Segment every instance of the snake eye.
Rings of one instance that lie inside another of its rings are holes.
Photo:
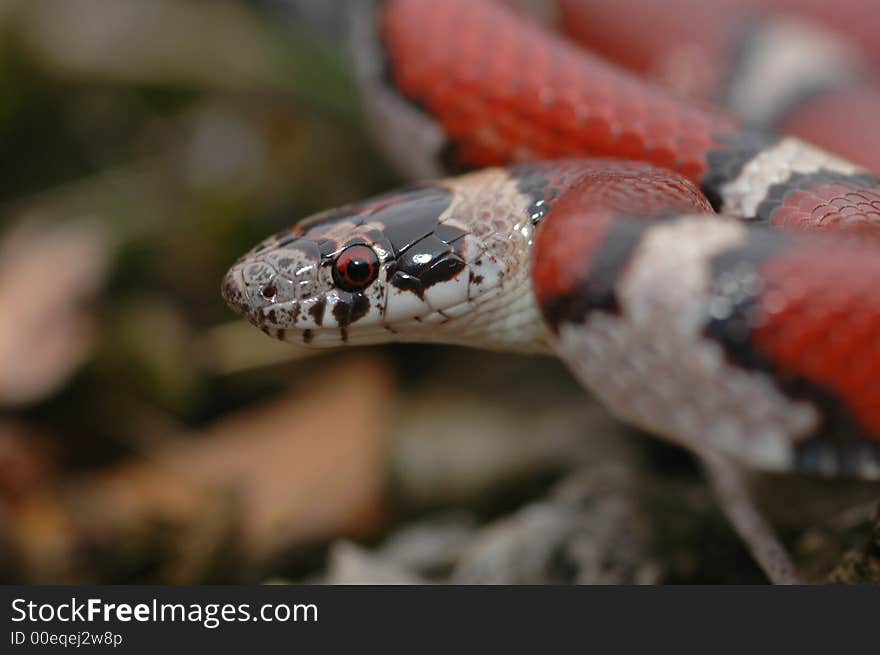
[[[354,245],[347,248],[340,253],[334,263],[332,274],[335,284],[346,291],[358,291],[363,289],[377,278],[379,267],[379,260],[373,249],[365,245]]]

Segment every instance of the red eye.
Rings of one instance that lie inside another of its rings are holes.
[[[373,249],[365,245],[353,245],[342,251],[335,261],[333,269],[333,278],[338,287],[348,291],[358,291],[363,289],[377,278],[379,267],[379,260]]]

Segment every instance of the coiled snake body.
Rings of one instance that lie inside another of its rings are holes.
[[[393,156],[416,175],[428,176],[448,167],[480,171],[429,182],[316,215],[261,243],[230,268],[222,292],[232,308],[274,337],[319,347],[399,341],[443,342],[518,351],[555,353],[620,418],[686,446],[714,462],[728,458],[760,469],[880,479],[880,337],[880,243],[880,181],[866,171],[800,140],[742,127],[725,113],[692,105],[599,60],[494,2],[393,0],[381,4],[374,21],[362,21],[359,62],[365,94]],[[745,536],[774,578],[787,579],[756,539]],[[736,509],[731,512],[742,532],[750,529]]]

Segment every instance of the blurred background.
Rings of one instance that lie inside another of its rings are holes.
[[[343,49],[347,2],[270,0],[1,0],[0,5],[0,467],[0,582],[533,582],[611,583],[760,582],[764,579],[722,517],[689,455],[622,427],[581,391],[556,361],[438,347],[392,346],[293,359],[293,351],[233,317],[218,294],[226,267],[260,239],[308,214],[388,189],[400,182],[368,139]],[[767,476],[756,481],[762,503],[812,580],[880,581],[880,541],[875,516],[876,487]]]

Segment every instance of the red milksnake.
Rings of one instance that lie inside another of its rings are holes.
[[[428,182],[314,216],[260,244],[231,268],[222,289],[229,306],[275,338],[321,347],[399,341],[444,342],[524,352],[553,352],[620,418],[689,447],[713,461],[728,458],[761,469],[880,479],[880,290],[880,241],[880,181],[865,170],[796,138],[744,127],[726,113],[692,104],[607,63],[492,2],[391,0],[380,4],[375,20],[360,25],[359,64],[366,97],[395,160],[421,176],[447,169],[482,169],[468,175]],[[757,553],[765,567],[773,570],[772,555]],[[740,519],[742,532],[761,530]]]

